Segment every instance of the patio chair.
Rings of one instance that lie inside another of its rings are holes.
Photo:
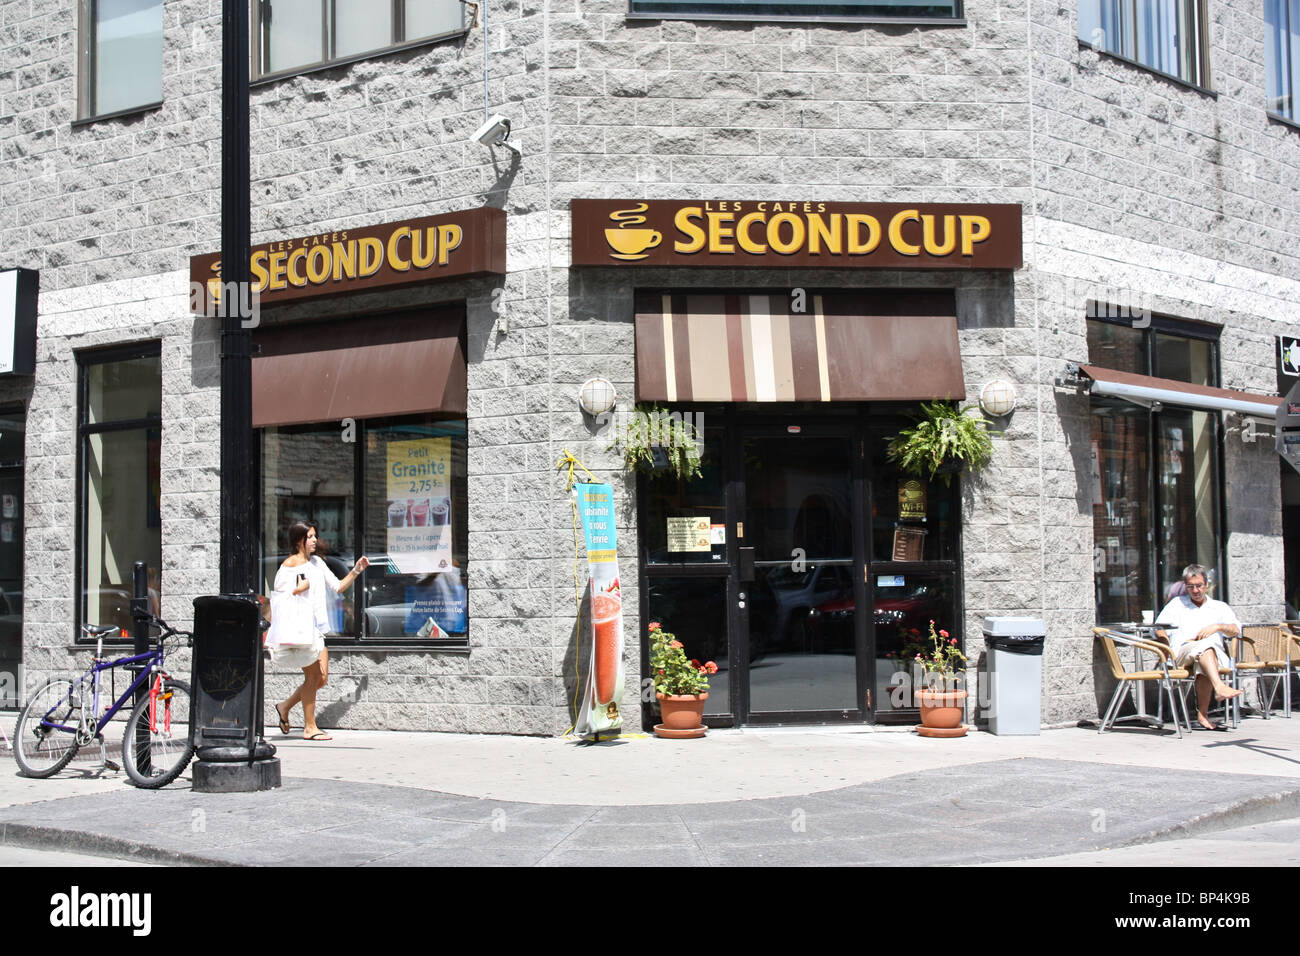
[[[1098,733],[1102,733],[1114,725],[1123,696],[1129,687],[1138,687],[1143,682],[1155,682],[1164,692],[1168,700],[1178,736],[1182,737],[1184,724],[1190,729],[1190,722],[1182,695],[1174,693],[1174,681],[1185,682],[1191,678],[1187,669],[1171,667],[1171,655],[1167,646],[1127,635],[1105,627],[1097,627],[1093,629],[1094,637],[1101,643],[1113,676],[1118,683],[1101,721]],[[1155,655],[1156,668],[1149,670],[1127,670],[1120,658],[1116,645],[1130,646],[1134,648],[1136,663],[1140,651]]]
[[[1273,701],[1280,682],[1283,690],[1283,706],[1285,715],[1290,717],[1290,666],[1289,649],[1294,639],[1289,629],[1281,625],[1273,626],[1253,626],[1243,627],[1240,641],[1234,641],[1234,655],[1239,676],[1253,676],[1257,677],[1260,708],[1266,720],[1270,716]],[[1272,684],[1266,698],[1264,692],[1265,682],[1271,678]]]

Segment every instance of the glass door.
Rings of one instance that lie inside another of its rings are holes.
[[[857,611],[862,579],[860,477],[857,473],[853,424],[822,421],[746,426],[740,431],[740,470],[743,480],[737,528],[737,603],[744,687],[741,704],[749,721],[759,723],[793,720],[862,719],[860,653],[865,637]]]

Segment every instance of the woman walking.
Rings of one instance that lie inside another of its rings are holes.
[[[316,555],[317,531],[313,525],[298,520],[290,526],[288,534],[292,555],[283,562],[275,578],[276,603],[272,610],[272,626],[267,642],[274,664],[281,667],[301,667],[305,679],[288,699],[275,706],[282,734],[290,734],[289,713],[301,701],[304,717],[303,739],[315,741],[332,740],[316,724],[316,694],[328,679],[328,654],[323,637],[330,630],[326,587],[341,595],[370,564],[365,556],[359,558],[351,571],[341,580],[334,575],[322,559]]]

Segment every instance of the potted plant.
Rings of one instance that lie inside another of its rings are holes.
[[[942,476],[945,485],[950,483],[950,473],[963,466],[977,470],[984,467],[991,460],[993,447],[988,422],[981,416],[967,413],[975,406],[960,407],[953,401],[922,403],[922,414],[916,426],[902,430],[887,445],[887,458],[897,462],[903,472],[932,480],[936,474]]]
[[[713,660],[703,663],[686,657],[683,644],[672,634],[663,630],[660,622],[651,622],[648,627],[651,641],[650,666],[663,721],[653,728],[657,736],[672,739],[702,737],[707,729],[702,722],[703,708],[709,686],[708,675],[717,673],[718,669]]]
[[[680,479],[689,479],[701,476],[702,442],[698,429],[688,416],[671,412],[656,403],[649,407],[641,406],[635,409],[624,426],[615,432],[615,439],[609,450],[618,450],[622,455],[628,470],[648,472],[665,471]]]
[[[931,620],[929,626],[932,650],[927,653],[917,653],[914,660],[925,669],[925,685],[917,689],[917,697],[922,723],[917,729],[920,735],[930,737],[958,737],[966,735],[967,729],[963,722],[967,692],[960,685],[964,675],[958,671],[967,659],[957,646],[958,642],[944,629],[936,629],[935,621]]]

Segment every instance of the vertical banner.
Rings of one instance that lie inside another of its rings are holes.
[[[399,573],[432,573],[449,570],[452,565],[452,515],[450,491],[450,466],[451,438],[444,437],[388,442],[387,449],[387,544],[389,561]]]
[[[617,538],[612,486],[608,484],[578,483],[573,486],[587,550],[590,592],[592,646],[587,691],[582,697],[575,726],[576,734],[583,736],[620,729],[622,722],[617,703],[622,698],[624,678],[623,655],[622,609],[617,560]]]

